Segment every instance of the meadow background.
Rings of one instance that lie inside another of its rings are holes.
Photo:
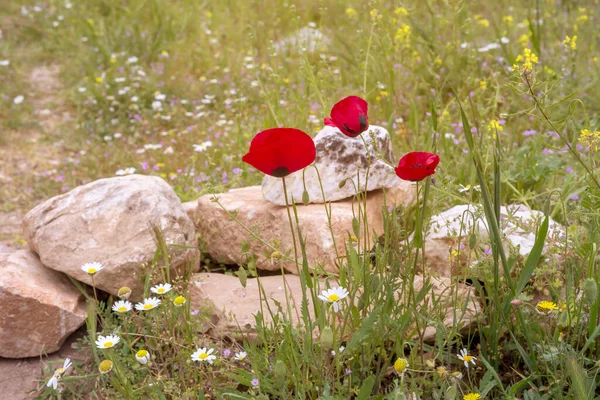
[[[522,203],[549,215],[567,227],[569,247],[559,250],[565,261],[563,269],[547,257],[538,262],[526,291],[487,274],[478,285],[485,311],[480,327],[466,336],[451,328],[431,346],[408,339],[394,322],[416,310],[386,303],[375,319],[387,312],[389,322],[359,332],[371,341],[341,361],[324,357],[330,352],[291,344],[290,337],[265,329],[263,347],[247,347],[251,364],[244,368],[226,362],[209,371],[184,373],[186,384],[173,377],[163,380],[169,363],[154,374],[133,369],[119,384],[91,377],[96,398],[196,398],[198,390],[216,398],[232,387],[230,398],[371,398],[460,398],[473,392],[487,398],[554,399],[594,399],[598,394],[598,252],[600,212],[598,110],[600,106],[597,1],[367,1],[157,0],[21,1],[5,1],[0,14],[0,211],[7,217],[21,215],[41,201],[96,179],[134,172],[160,176],[172,185],[183,202],[202,195],[260,183],[263,175],[240,161],[252,138],[259,130],[279,126],[295,127],[315,135],[335,101],[352,94],[368,99],[370,123],[389,129],[397,158],[408,151],[435,151],[441,159],[427,203],[427,216],[458,204],[483,202],[478,173],[491,188],[496,204]],[[280,47],[277,43],[305,27],[321,30],[323,38],[312,45]],[[560,307],[551,317],[538,311],[528,289]],[[80,398],[89,380],[69,381],[62,398]],[[410,251],[378,254],[394,265],[411,265]],[[464,346],[479,359],[477,366],[466,370],[456,355]],[[387,374],[397,357],[406,357],[411,368],[404,374]],[[3,244],[25,245],[17,231],[1,231]],[[184,370],[186,357],[171,348],[162,350]],[[360,312],[353,326],[359,331],[368,314]],[[396,226],[403,238],[412,229],[410,223]],[[526,262],[513,260],[517,280]],[[475,151],[481,158],[477,169],[471,157]],[[149,379],[161,382],[147,391]],[[281,360],[288,368],[274,371]],[[471,132],[474,148],[466,141]],[[502,325],[496,333],[492,321]]]

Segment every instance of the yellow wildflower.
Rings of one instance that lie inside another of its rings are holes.
[[[539,312],[544,313],[550,313],[552,311],[558,310],[558,306],[554,302],[546,301],[541,301],[537,303],[536,308]]]
[[[538,64],[539,60],[536,54],[529,48],[525,48],[523,51],[523,54],[520,55],[514,60],[518,63],[523,63],[520,65],[517,64],[513,65],[513,69],[518,70],[522,72],[531,72],[534,68],[534,64]]]
[[[406,24],[402,24],[398,30],[397,31],[394,40],[397,42],[404,43],[409,41],[411,34],[411,28],[410,26]]]
[[[408,14],[408,13],[407,9],[403,7],[400,7],[396,9],[395,8],[394,13],[397,15],[407,16]]]
[[[596,131],[592,132],[587,129],[583,129],[580,133],[579,142],[583,145],[594,151],[598,151],[600,148],[600,131]]]
[[[401,374],[405,372],[409,366],[408,360],[404,358],[399,358],[395,361],[394,366],[394,368],[397,373]]]
[[[514,23],[513,17],[509,15],[504,17],[503,18],[504,23],[510,26]]]
[[[205,14],[206,17],[208,18],[212,18],[213,16],[213,15],[210,11],[206,11]]]
[[[494,119],[495,120],[491,120],[488,125],[488,130],[491,131],[503,131],[503,127],[504,126],[500,125],[499,121]]]
[[[481,89],[485,90],[487,87],[487,82],[485,81],[480,81],[479,84]]]
[[[527,47],[529,44],[529,42],[530,38],[528,34],[522,34],[518,40],[519,44],[523,47]]]
[[[562,44],[567,45],[565,46],[572,48],[570,49],[575,50],[576,48],[576,46],[577,36],[575,35],[571,37],[567,36],[566,37],[563,41]]]
[[[477,393],[469,393],[465,395],[464,394],[463,400],[479,400],[481,399],[481,395]]]
[[[97,83],[101,83],[103,82],[103,78],[101,77],[96,77],[95,79]]]
[[[478,24],[482,26],[487,28],[488,27],[490,26],[489,20],[485,19],[482,19],[478,21]]]
[[[356,17],[358,13],[357,12],[354,8],[346,8],[345,12],[348,17],[350,18],[354,18]]]

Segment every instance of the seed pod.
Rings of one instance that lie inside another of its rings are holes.
[[[302,201],[304,205],[308,205],[310,202],[309,194],[308,193],[306,190],[304,190],[302,196]]]
[[[238,272],[238,277],[241,284],[245,289],[247,282],[247,274],[245,268],[241,267],[240,268]]]
[[[591,305],[595,303],[598,295],[598,287],[596,281],[592,278],[588,278],[584,281],[583,285],[583,289],[584,299],[585,299],[587,303]]]
[[[326,326],[321,332],[320,339],[320,343],[324,350],[331,350],[333,346],[334,341],[333,332],[331,328],[332,327]]]

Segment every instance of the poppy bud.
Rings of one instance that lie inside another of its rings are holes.
[[[320,343],[324,350],[330,350],[333,346],[334,340],[333,333],[332,329],[328,326],[326,326],[321,332],[320,339]]]
[[[287,372],[286,367],[282,360],[277,360],[275,365],[274,372],[275,377],[276,381],[282,381],[285,379],[286,375]]]
[[[310,202],[309,194],[308,193],[306,190],[304,190],[302,196],[302,201],[304,205],[308,205]]]
[[[596,281],[592,278],[588,278],[584,281],[583,286],[583,290],[584,298],[588,304],[592,305],[596,301],[598,293],[598,289]]]
[[[118,297],[123,300],[127,300],[130,296],[131,294],[131,290],[129,287],[123,286],[125,287],[121,287],[118,291]]]
[[[241,266],[238,272],[238,277],[241,284],[245,289],[247,282],[247,275],[246,270],[242,267]]]

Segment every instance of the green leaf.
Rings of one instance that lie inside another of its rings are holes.
[[[376,308],[363,320],[362,324],[358,330],[354,334],[351,338],[346,347],[346,353],[351,354],[361,343],[369,338],[372,334],[375,322],[377,322],[380,312],[380,308]]]
[[[549,219],[547,215],[536,234],[536,237],[534,245],[528,257],[516,287],[516,296],[524,289],[540,259],[543,249],[549,226]]]
[[[375,383],[374,376],[370,375],[369,377],[365,379],[362,385],[356,400],[366,400],[370,398],[371,398],[371,394]]]

